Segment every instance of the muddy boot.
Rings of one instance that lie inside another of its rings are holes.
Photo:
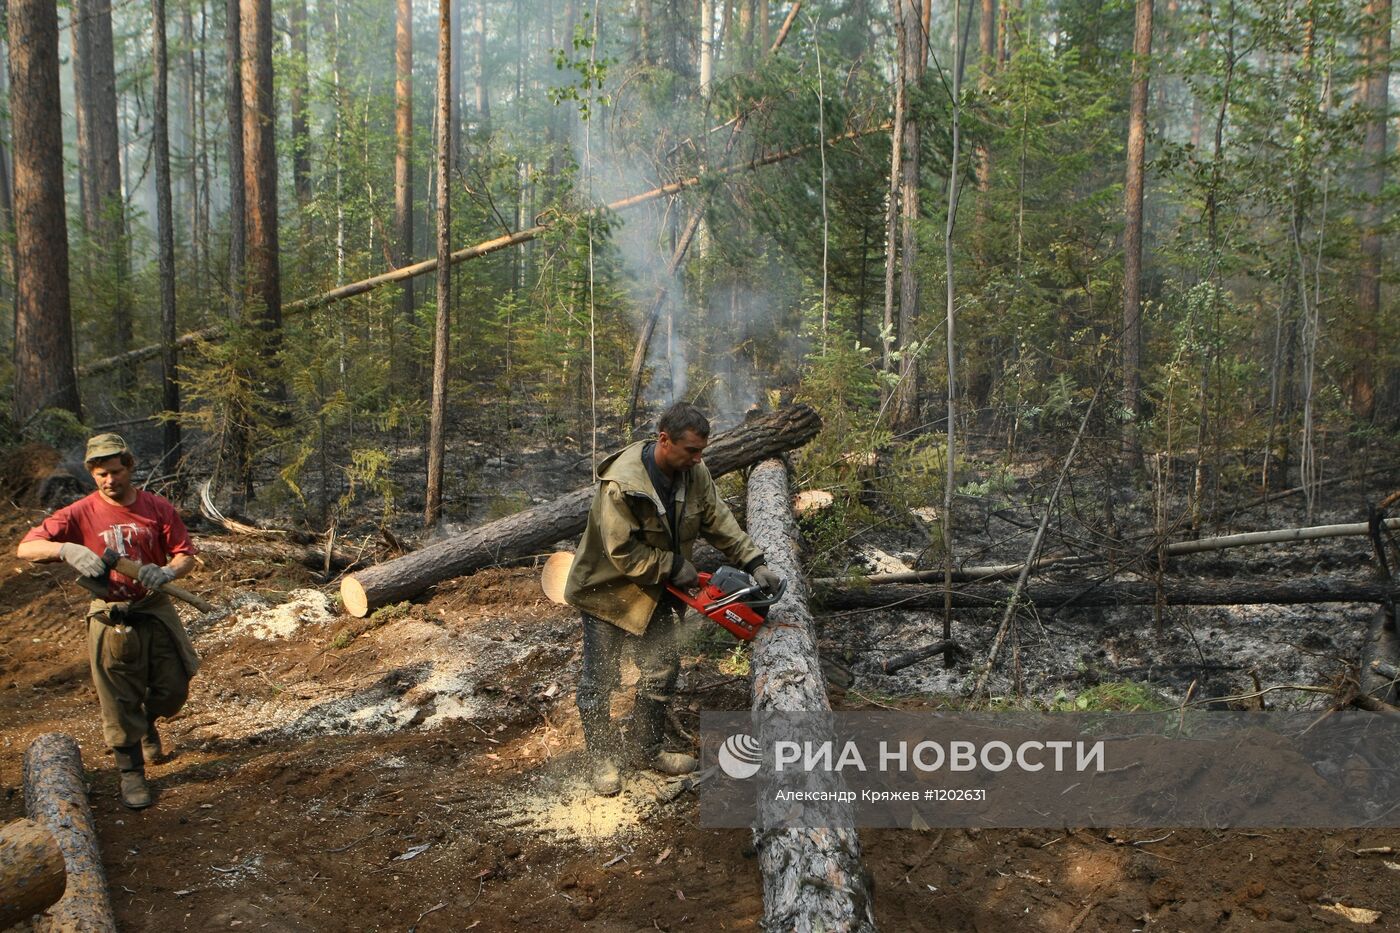
[[[157,729],[154,719],[149,722],[146,734],[140,743],[143,756],[145,761],[151,763],[159,763],[165,760],[165,756],[161,737]]]
[[[120,776],[120,795],[123,805],[132,810],[144,809],[152,804],[153,798],[145,779],[144,770],[144,762],[141,745],[133,745],[113,749]]]
[[[628,734],[629,749],[640,765],[664,774],[675,776],[691,773],[697,769],[698,761],[689,754],[661,751],[664,736],[666,703],[640,694],[636,701]]]
[[[621,791],[621,776],[617,761],[618,744],[616,731],[607,710],[580,709],[580,717],[583,728],[589,764],[589,778],[593,791],[600,796],[615,796]]]

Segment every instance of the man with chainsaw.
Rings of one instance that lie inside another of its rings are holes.
[[[195,549],[180,516],[169,501],[132,485],[134,454],[117,434],[101,434],[88,440],[84,462],[97,487],[95,492],[49,516],[41,525],[30,530],[17,547],[17,558],[38,562],[63,560],[79,573],[79,582],[95,595],[87,611],[88,657],[101,711],[104,739],[113,752],[120,775],[120,797],[126,808],[143,809],[153,802],[144,774],[144,762],[160,760],[164,753],[155,719],[174,715],[183,705],[199,660],[169,597],[159,589],[193,569]],[[140,566],[135,579],[117,572],[113,567],[120,557]]]
[[[711,430],[707,418],[691,404],[675,403],[660,417],[657,439],[637,442],[604,460],[598,467],[599,480],[584,533],[565,586],[564,600],[582,612],[584,661],[576,695],[596,794],[614,796],[621,788],[620,766],[643,765],[672,776],[689,773],[698,766],[690,754],[662,751],[666,711],[679,673],[679,628],[683,607],[666,585],[688,591],[700,581],[691,557],[695,539],[701,535],[765,589],[775,592],[781,579],[765,566],[763,553],[739,525],[720,495],[702,458]],[[621,733],[610,717],[610,697],[620,682],[620,660],[629,649],[641,675],[632,716],[627,732]]]

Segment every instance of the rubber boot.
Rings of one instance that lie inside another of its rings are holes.
[[[678,776],[694,772],[698,767],[698,761],[691,755],[661,750],[664,737],[666,703],[639,693],[635,704],[628,734],[628,745],[637,760],[645,766],[666,775]]]
[[[152,805],[153,797],[145,779],[144,770],[144,761],[140,744],[113,748],[114,755],[119,772],[121,801],[127,808],[135,810],[143,809]]]
[[[580,710],[580,717],[583,728],[589,766],[589,777],[593,792],[601,796],[615,796],[621,791],[621,776],[617,761],[617,735],[607,710]]]
[[[161,763],[165,758],[162,740],[156,726],[154,718],[152,718],[149,723],[147,731],[140,744],[142,753],[145,761],[151,763]]]

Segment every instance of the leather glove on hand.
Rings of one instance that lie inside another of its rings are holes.
[[[82,576],[98,578],[106,575],[108,569],[100,557],[84,545],[73,543],[62,543],[58,553],[60,558],[68,564]]]
[[[678,566],[673,569],[671,576],[671,583],[679,589],[690,589],[698,585],[699,581],[698,571],[692,562],[680,557]]]
[[[146,563],[139,568],[137,576],[139,582],[146,588],[150,590],[156,590],[175,579],[175,573],[168,568],[151,563]]]
[[[780,577],[765,565],[759,565],[750,576],[769,594],[776,593],[782,582]]]

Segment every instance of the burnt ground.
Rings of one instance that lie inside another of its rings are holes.
[[[599,803],[581,792],[581,738],[571,702],[580,660],[575,618],[542,597],[533,568],[491,569],[444,585],[420,600],[357,621],[337,611],[331,586],[316,587],[311,572],[243,539],[201,533],[205,564],[189,585],[230,611],[187,620],[206,662],[184,713],[163,728],[175,757],[149,769],[160,800],[141,814],[123,810],[100,738],[79,620],[84,601],[62,567],[21,565],[11,546],[42,512],[6,507],[0,526],[0,823],[22,816],[21,761],[26,743],[46,730],[70,732],[81,744],[118,922],[128,930],[756,929],[762,915],[761,886],[748,832],[701,830],[693,793],[658,803],[656,786],[634,779],[618,800]],[[1400,927],[1400,856],[1356,855],[1356,849],[1397,845],[1395,831],[865,830],[861,832],[881,927],[890,930],[1315,929],[1356,926],[1336,905],[1380,911],[1373,928]],[[1097,683],[1136,680],[1171,701],[1208,671],[1219,695],[1261,683],[1332,683],[1357,662],[1366,606],[1175,610],[1157,633],[1150,608],[1047,616],[1022,623],[994,691],[1011,695],[1018,668],[1024,702],[1070,701]],[[931,639],[933,616],[885,611],[824,619],[822,650],[851,669],[855,682],[832,697],[839,708],[934,706],[966,684],[971,661],[950,672],[929,661],[889,678],[875,672],[879,659]],[[681,726],[694,728],[699,709],[745,709],[748,685],[729,647],[711,640],[687,657],[679,705]],[[1195,561],[1178,572],[1220,576],[1257,571],[1249,560],[1296,573],[1361,571],[1367,549],[1358,541]],[[957,624],[978,660],[995,623],[971,618]],[[878,543],[894,554],[914,540],[895,534]],[[1271,525],[1296,523],[1274,512]]]

